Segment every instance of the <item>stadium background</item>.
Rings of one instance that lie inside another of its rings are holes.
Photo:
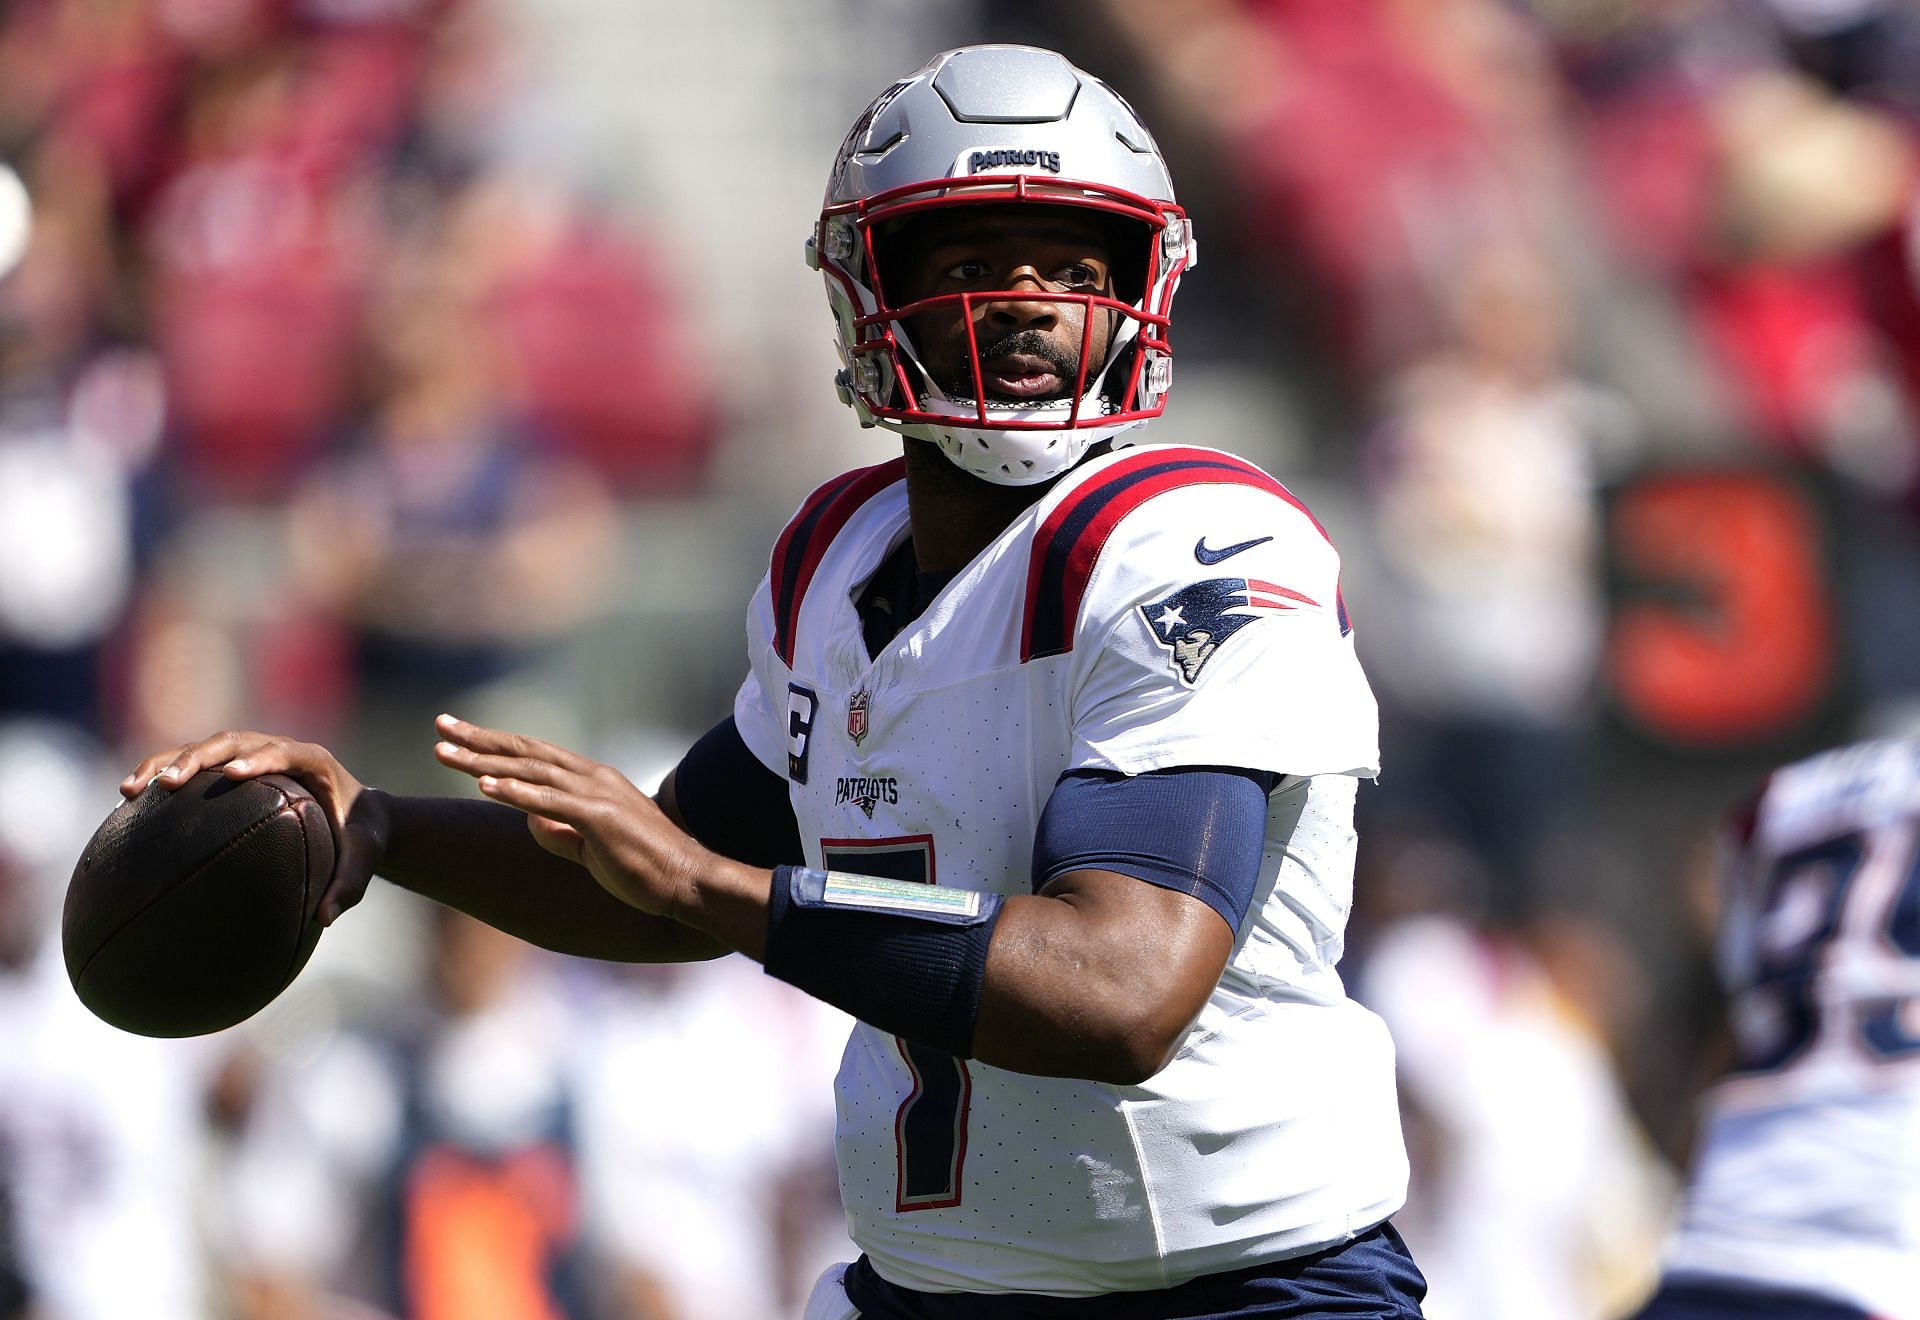
[[[819,479],[891,451],[834,402],[828,322],[799,252],[834,145],[879,84],[946,46],[987,39],[1049,43],[1119,86],[1157,129],[1204,253],[1179,302],[1177,390],[1151,438],[1222,445],[1266,464],[1305,497],[1342,547],[1358,636],[1383,705],[1386,774],[1367,800],[1348,982],[1395,1026],[1417,1188],[1402,1222],[1432,1280],[1438,1320],[1604,1320],[1646,1288],[1716,1037],[1702,923],[1709,823],[1772,763],[1843,736],[1912,726],[1920,709],[1920,285],[1915,284],[1920,12],[1899,0],[1105,0],[1050,6],[896,0],[12,0],[0,17],[0,617],[0,1317],[748,1317],[792,1313],[811,1271],[841,1248],[827,1152],[839,1020],[738,965],[622,970],[556,962],[380,889],[327,938],[302,983],[257,1020],[214,1040],[164,1044],[117,1036],[73,1005],[51,937],[65,873],[135,755],[227,725],[275,728],[332,744],[365,779],[398,789],[463,791],[427,754],[436,710],[545,734],[650,779],[727,707],[740,671],[741,612],[780,521]]]

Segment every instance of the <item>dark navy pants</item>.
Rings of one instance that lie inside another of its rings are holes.
[[[1230,1272],[1203,1276],[1169,1289],[1066,1299],[1032,1294],[925,1294],[888,1283],[877,1274],[864,1256],[847,1270],[843,1285],[864,1320],[1109,1320],[1233,1320],[1238,1317],[1266,1317],[1270,1320],[1418,1320],[1427,1285],[1398,1233],[1385,1222],[1349,1242],[1316,1254]]]
[[[1874,1320],[1868,1312],[1852,1305],[1812,1295],[1760,1287],[1748,1288],[1702,1280],[1676,1280],[1663,1283],[1654,1296],[1631,1320]]]

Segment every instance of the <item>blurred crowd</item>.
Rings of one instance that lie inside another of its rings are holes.
[[[838,134],[881,83],[944,46],[994,39],[1049,44],[1124,90],[1156,129],[1205,250],[1177,317],[1180,389],[1149,437],[1219,445],[1268,464],[1311,503],[1342,548],[1358,639],[1383,708],[1383,778],[1366,792],[1348,981],[1395,1029],[1416,1185],[1401,1223],[1432,1283],[1435,1320],[1612,1320],[1646,1291],[1718,1039],[1700,896],[1707,828],[1769,766],[1831,741],[1920,721],[1920,8],[1906,0],[1182,0],[627,4],[573,0],[13,0],[0,10],[0,1092],[0,1319],[775,1317],[843,1242],[831,1178],[829,1082],[843,1020],[738,962],[641,970],[565,963],[382,889],[329,936],[298,986],[253,1023],[207,1041],[145,1042],[94,1023],[70,997],[55,935],[64,876],[135,755],[228,725],[275,728],[334,746],[365,779],[405,790],[460,791],[426,755],[438,709],[516,724],[653,778],[730,703],[746,594],[791,503],[833,470],[885,455],[833,402],[825,314],[797,254]],[[886,66],[820,31],[885,32]]]

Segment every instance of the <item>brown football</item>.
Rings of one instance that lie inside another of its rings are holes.
[[[141,1035],[176,1038],[218,1031],[250,1017],[287,987],[308,961],[322,929],[316,913],[334,863],[334,840],[324,811],[307,790],[290,778],[274,774],[236,781],[206,770],[172,792],[153,784],[112,812],[89,841],[70,879],[63,916],[63,945],[67,972],[82,1003],[107,1023]]]

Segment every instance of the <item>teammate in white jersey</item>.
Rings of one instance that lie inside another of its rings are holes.
[[[1197,249],[1152,138],[1119,96],[1051,51],[979,46],[942,55],[880,95],[842,144],[807,254],[825,279],[844,365],[838,386],[859,419],[903,434],[901,457],[823,484],[782,532],[748,616],[749,672],[731,717],[698,742],[652,801],[610,768],[541,741],[441,718],[436,755],[475,778],[488,803],[396,798],[361,787],[324,749],[239,732],[147,759],[125,787],[223,762],[234,776],[289,770],[313,785],[343,827],[336,908],[380,874],[549,946],[607,958],[678,960],[738,951],[858,1019],[838,1077],[837,1159],[857,1260],[820,1280],[808,1316],[1417,1317],[1424,1283],[1386,1218],[1402,1203],[1407,1175],[1385,1027],[1346,997],[1336,971],[1350,898],[1356,784],[1376,771],[1376,708],[1354,654],[1333,547],[1303,506],[1259,468],[1217,450],[1119,447],[1161,410],[1170,378],[1170,302]]]
[[[1662,1287],[1637,1320],[1718,1320],[1722,1317],[1777,1317],[1781,1320],[1920,1320],[1920,738],[1858,743],[1776,770],[1752,805],[1733,814],[1722,839],[1718,957],[1730,1004],[1734,1049],[1731,1070],[1710,1094],[1681,1218],[1667,1252]]]

